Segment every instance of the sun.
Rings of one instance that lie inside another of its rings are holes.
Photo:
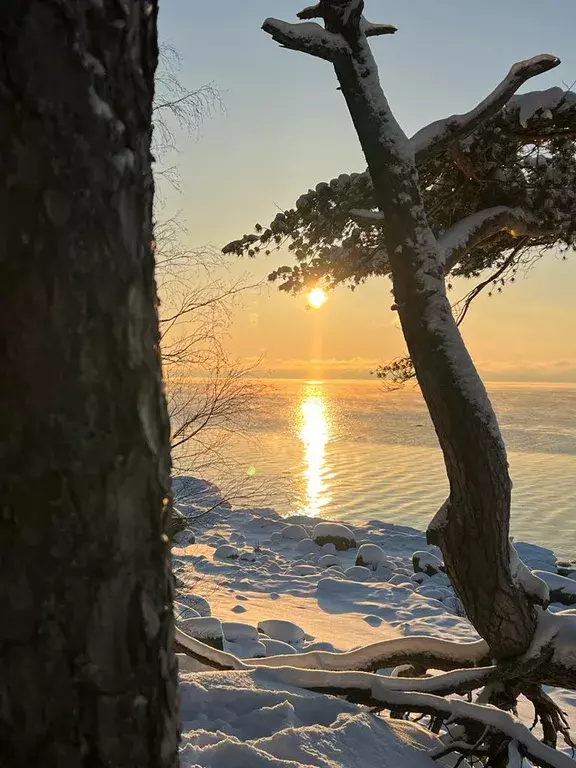
[[[315,309],[319,309],[326,302],[328,297],[325,292],[322,288],[315,288],[310,290],[307,297],[308,304],[311,308]]]

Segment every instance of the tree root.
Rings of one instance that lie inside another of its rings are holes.
[[[452,723],[464,726],[466,733],[477,734],[472,740],[459,738],[445,744],[444,753],[459,752],[464,760],[468,756],[488,758],[486,765],[495,767],[520,765],[524,756],[541,768],[576,768],[576,763],[568,756],[556,750],[553,735],[559,733],[569,739],[566,717],[540,687],[532,683],[519,687],[533,703],[539,720],[545,730],[545,743],[538,740],[527,727],[511,714],[495,707],[443,698],[450,694],[461,694],[497,683],[510,672],[497,667],[459,669],[432,677],[418,678],[394,677],[359,671],[336,671],[295,667],[290,663],[297,655],[286,656],[285,666],[273,666],[263,663],[280,658],[252,659],[247,663],[229,654],[207,646],[176,629],[176,642],[179,649],[212,669],[254,671],[259,667],[265,667],[266,674],[285,684],[316,692],[343,697],[350,701],[367,706],[377,711],[388,710],[396,713],[428,715],[433,722],[446,726]]]

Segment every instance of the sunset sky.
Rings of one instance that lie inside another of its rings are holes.
[[[164,0],[161,8],[160,37],[182,53],[181,81],[190,89],[211,82],[221,89],[226,111],[212,115],[195,136],[178,136],[181,191],[164,188],[166,214],[179,210],[187,228],[186,243],[192,247],[210,244],[219,247],[251,230],[256,221],[266,225],[279,209],[290,207],[302,192],[341,173],[364,170],[365,163],[330,64],[302,54],[280,49],[259,27],[269,15],[292,21],[305,3],[292,0]],[[482,0],[390,0],[385,3],[367,0],[366,15],[372,20],[395,24],[399,30],[394,36],[374,39],[373,46],[383,85],[396,115],[408,135],[433,120],[467,110],[484,97],[505,74],[513,62],[544,52],[558,55],[564,63],[558,69],[532,81],[522,90],[539,90],[555,85],[572,85],[576,79],[576,50],[573,37],[576,20],[575,0]],[[386,279],[374,279],[353,293],[341,287],[319,311],[305,311],[305,299],[279,294],[273,285],[247,295],[235,314],[228,348],[242,359],[263,357],[262,370],[269,374],[308,377],[366,376],[372,367],[403,352],[403,344]],[[550,254],[525,278],[506,288],[502,295],[477,300],[463,330],[473,356],[486,380],[576,381],[576,255],[565,262]],[[254,261],[230,260],[233,275],[247,272],[259,279],[288,259],[288,255]],[[469,283],[456,285],[455,299],[472,287]]]

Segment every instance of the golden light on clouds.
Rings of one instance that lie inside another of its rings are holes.
[[[307,299],[309,307],[315,309],[319,309],[326,302],[328,297],[325,292],[322,288],[315,288],[310,290],[308,294]]]

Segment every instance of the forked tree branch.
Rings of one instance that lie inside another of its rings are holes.
[[[533,58],[514,64],[505,78],[481,103],[467,113],[453,116],[432,123],[418,131],[411,139],[411,144],[415,152],[417,164],[422,164],[446,149],[453,141],[465,138],[472,133],[488,119],[497,113],[526,81],[558,66],[561,62],[559,58],[548,54],[542,54]]]

